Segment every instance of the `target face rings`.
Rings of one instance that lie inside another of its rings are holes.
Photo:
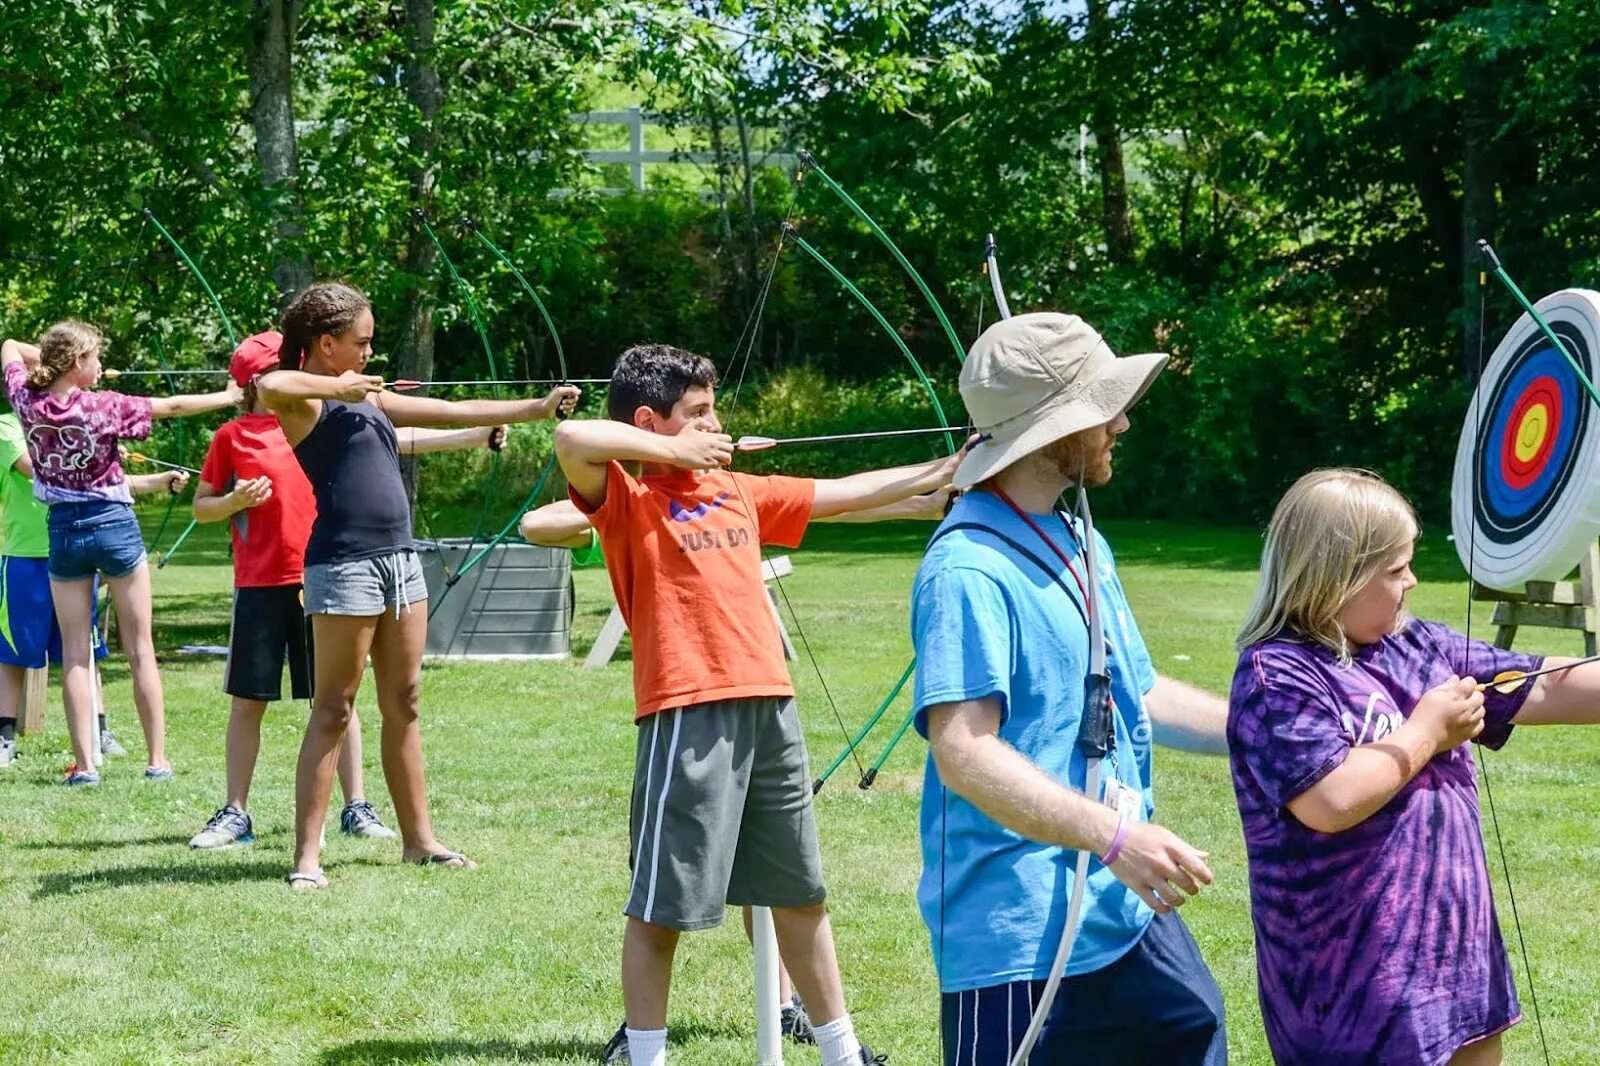
[[[1577,565],[1600,534],[1600,409],[1566,359],[1529,315],[1523,315],[1501,341],[1482,374],[1459,440],[1452,486],[1452,523],[1458,555],[1479,584],[1516,591],[1528,580],[1561,580]],[[1545,297],[1535,305],[1591,382],[1600,382],[1600,293],[1570,288]]]

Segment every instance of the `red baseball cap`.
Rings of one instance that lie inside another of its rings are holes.
[[[247,338],[233,351],[228,370],[230,375],[241,388],[247,385],[257,376],[278,368],[283,337],[278,331],[266,331]]]

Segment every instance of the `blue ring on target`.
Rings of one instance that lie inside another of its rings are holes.
[[[1487,504],[1501,521],[1495,525],[1514,524],[1541,507],[1563,480],[1572,459],[1581,416],[1589,399],[1580,389],[1568,361],[1541,337],[1542,347],[1532,353],[1496,391],[1493,413],[1486,434],[1481,438],[1479,456],[1482,489]],[[1520,489],[1508,484],[1502,466],[1503,452],[1499,442],[1516,429],[1508,424],[1526,390],[1540,377],[1547,377],[1558,383],[1561,412],[1559,424],[1550,430],[1557,436],[1541,468],[1530,483]]]

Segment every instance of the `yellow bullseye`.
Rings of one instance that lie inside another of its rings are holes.
[[[1517,460],[1525,463],[1530,461],[1536,456],[1549,430],[1549,411],[1544,403],[1535,403],[1526,410],[1516,431],[1514,450]]]

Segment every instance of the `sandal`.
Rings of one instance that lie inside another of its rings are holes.
[[[291,872],[287,878],[288,883],[293,891],[312,891],[326,888],[328,883],[323,870],[320,867],[314,871],[309,873],[297,871]]]

